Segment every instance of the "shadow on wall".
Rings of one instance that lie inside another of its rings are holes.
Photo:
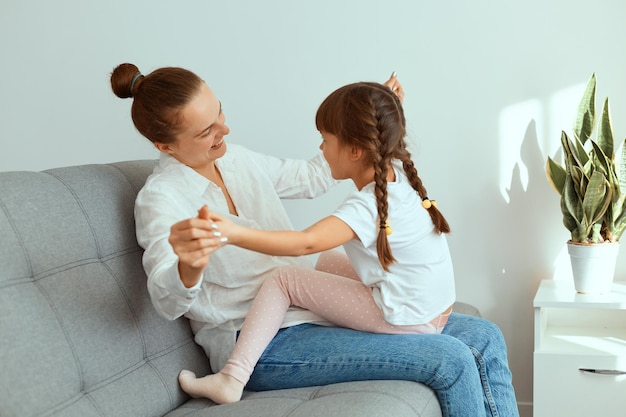
[[[560,212],[558,194],[550,187],[545,175],[545,159],[539,146],[536,123],[534,119],[527,124],[520,150],[520,162],[515,163],[512,172],[510,186],[506,190],[508,202],[503,198],[495,208],[498,212],[494,217],[500,220],[499,235],[506,243],[494,246],[494,269],[492,277],[499,277],[494,283],[497,287],[495,294],[515,294],[509,300],[507,310],[515,312],[526,312],[522,314],[509,314],[512,328],[516,328],[520,325],[528,326],[532,321],[532,299],[540,280],[552,277],[554,270],[554,262],[558,258],[567,238],[567,231],[563,228]],[[527,183],[524,187],[523,168],[527,173]]]

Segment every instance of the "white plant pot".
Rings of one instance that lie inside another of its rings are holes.
[[[588,294],[605,294],[611,292],[612,284],[614,279],[616,262],[619,249],[619,243],[609,243],[589,245],[581,245],[568,242],[567,245],[570,257],[575,288],[577,292]]]

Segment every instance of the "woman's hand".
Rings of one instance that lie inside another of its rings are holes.
[[[403,101],[405,94],[401,84],[400,83],[397,78],[397,75],[395,71],[394,71],[388,80],[382,84],[388,87],[397,95],[401,102],[403,102]]]
[[[181,221],[173,225],[170,230],[169,242],[179,259],[178,267],[181,280],[186,287],[192,287],[198,282],[202,275],[203,270],[207,265],[209,261],[209,255],[221,247],[225,241],[222,237],[214,222],[209,219],[209,208],[205,205],[199,211],[197,217],[192,218]]]

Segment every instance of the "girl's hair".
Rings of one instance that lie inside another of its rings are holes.
[[[360,82],[341,87],[329,95],[321,104],[316,115],[316,126],[318,130],[336,135],[342,144],[362,148],[369,158],[364,162],[374,168],[375,193],[379,219],[377,245],[378,258],[384,269],[388,271],[388,266],[395,261],[387,237],[388,204],[387,199],[387,174],[393,158],[401,161],[406,175],[411,185],[423,200],[428,199],[426,190],[420,179],[405,142],[406,124],[402,105],[398,97],[388,87],[372,82]],[[449,233],[450,229],[446,220],[433,203],[427,210],[434,224],[437,233]]]
[[[126,62],[116,67],[111,74],[111,86],[114,93],[121,98],[133,98],[131,114],[134,125],[140,133],[152,142],[171,143],[175,141],[180,121],[179,116],[181,110],[199,91],[203,80],[192,72],[182,68],[170,67],[160,68],[145,76],[141,74],[139,70],[135,65]]]

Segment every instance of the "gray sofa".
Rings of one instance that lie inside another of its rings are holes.
[[[183,367],[202,375],[210,371],[208,361],[202,349],[194,343],[188,320],[166,321],[157,315],[148,298],[141,261],[142,251],[135,240],[133,210],[135,196],[154,166],[156,161],[128,161],[109,164],[66,167],[40,172],[0,172],[0,417],[60,416],[93,417],[192,416],[394,416],[441,416],[438,402],[432,391],[421,384],[403,381],[371,381],[267,392],[246,392],[241,403],[218,406],[207,400],[190,399],[178,388],[177,375]],[[471,306],[459,304],[456,311],[478,314]]]

